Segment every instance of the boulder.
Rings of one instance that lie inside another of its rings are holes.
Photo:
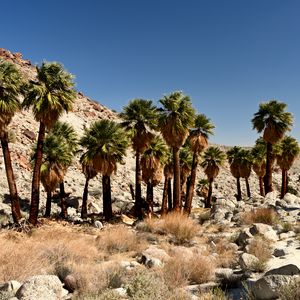
[[[300,274],[300,270],[299,269],[296,265],[292,264],[288,264],[283,266],[282,266],[278,268],[272,269],[271,269],[264,275],[290,275],[290,276],[294,275],[298,275]]]
[[[272,226],[266,224],[260,223],[255,223],[249,230],[252,235],[256,235],[258,234],[263,236],[267,239],[271,241],[276,241],[279,239],[276,233],[273,229]]]
[[[78,288],[78,284],[76,278],[72,275],[70,274],[66,276],[63,281],[64,283],[64,285],[65,289],[72,293]]]
[[[252,288],[252,291],[255,297],[255,299],[260,300],[266,300],[277,299],[278,295],[277,290],[284,285],[288,283],[289,283],[291,277],[290,276],[280,275],[268,275],[270,276],[265,276],[261,278],[255,282]]]
[[[259,259],[255,256],[251,254],[245,253],[244,253],[240,256],[239,261],[239,263],[242,269],[246,271],[249,270],[253,270],[255,265],[257,265],[259,263]]]
[[[280,248],[275,248],[273,252],[273,255],[276,257],[281,257],[286,255],[285,250]]]
[[[252,238],[253,238],[253,236],[250,231],[249,228],[245,228],[247,229],[243,229],[240,233],[237,239],[237,243],[239,246],[243,246],[243,247],[247,245],[248,244],[248,240]]]
[[[53,275],[39,275],[33,276],[28,278],[17,291],[16,296],[18,299],[25,300],[39,300],[43,299],[52,300],[56,300],[61,299],[69,293],[64,288],[63,290],[63,285],[57,276]]]

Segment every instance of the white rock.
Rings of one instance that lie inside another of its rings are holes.
[[[62,298],[68,293],[63,289],[63,285],[57,276],[53,275],[39,275],[33,276],[28,278],[17,291],[16,296],[18,299],[25,300],[39,300],[43,299],[52,300],[57,300]]]
[[[249,270],[253,270],[255,265],[259,263],[259,259],[253,255],[252,254],[244,253],[240,256],[239,261],[239,263],[242,269],[246,271]]]

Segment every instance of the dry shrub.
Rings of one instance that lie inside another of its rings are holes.
[[[61,277],[71,272],[70,265],[85,264],[89,264],[97,260],[99,255],[93,237],[85,235],[79,234],[77,230],[71,230],[55,228],[40,228],[34,231],[30,236],[11,232],[4,233],[0,235],[0,281],[17,280],[22,281],[29,276],[40,274],[56,274]]]
[[[199,296],[201,300],[226,300],[228,299],[223,291],[219,288],[215,288],[210,291],[200,293]]]
[[[293,300],[300,299],[300,281],[299,279],[297,280],[291,280],[291,282],[279,288],[278,292],[277,290],[280,299],[285,300]]]
[[[152,272],[146,271],[142,271],[136,273],[131,279],[129,283],[128,283],[126,287],[128,296],[133,300],[154,300],[152,299],[161,300],[168,299],[169,293],[168,287],[164,283],[163,279],[159,275]]]
[[[200,231],[200,226],[193,220],[187,216],[183,214],[179,213],[171,213],[161,219],[155,220],[147,220],[140,224],[137,229],[148,232],[156,233],[161,234],[170,234],[174,236],[176,243],[181,244],[191,241]]]
[[[267,261],[271,258],[272,254],[271,248],[270,245],[270,241],[265,238],[261,236],[255,236],[250,242],[248,246],[248,253],[253,255],[258,258],[258,262],[254,264],[256,265],[251,266],[253,270],[260,272],[262,272],[265,270]]]
[[[262,223],[270,225],[275,225],[278,221],[278,219],[275,211],[271,208],[259,208],[243,213],[241,219],[244,224],[250,225],[254,223]]]
[[[126,227],[120,226],[116,226],[118,227],[113,227],[106,230],[97,236],[96,240],[96,244],[99,250],[105,251],[111,254],[127,252],[132,251],[140,251],[144,246],[144,240],[139,238],[136,233]]]
[[[166,262],[162,270],[163,277],[167,285],[172,289],[185,286],[189,283],[197,283],[199,284],[207,282],[213,279],[214,275],[215,266],[214,262],[210,257],[195,253],[192,257],[188,257],[183,255],[178,254],[173,257]]]
[[[215,250],[218,255],[217,261],[216,262],[219,268],[220,267],[227,268],[232,267],[236,264],[237,260],[237,255],[236,251],[233,247],[228,241],[224,239],[220,239],[216,244]]]

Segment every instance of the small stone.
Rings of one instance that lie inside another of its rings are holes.
[[[98,220],[94,222],[94,227],[98,228],[99,229],[103,229],[104,225],[103,227],[103,224],[99,221]]]
[[[276,257],[281,257],[286,255],[285,251],[283,250],[285,249],[281,249],[278,248],[274,249],[273,255]]]

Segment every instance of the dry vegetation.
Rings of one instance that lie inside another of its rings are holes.
[[[149,232],[168,235],[169,234],[174,238],[176,243],[183,244],[191,241],[195,236],[201,232],[201,228],[195,221],[188,217],[179,213],[170,213],[165,218],[161,219],[149,219],[139,225],[138,229]]]
[[[255,236],[250,242],[248,246],[248,253],[253,255],[257,257],[259,261],[254,265],[252,266],[253,270],[260,272],[262,272],[265,270],[267,261],[271,258],[272,254],[271,248],[270,245],[270,241],[260,236]]]
[[[278,221],[278,219],[275,211],[271,208],[259,208],[244,213],[241,219],[244,224],[250,225],[254,223],[262,223],[270,225],[275,225]]]

